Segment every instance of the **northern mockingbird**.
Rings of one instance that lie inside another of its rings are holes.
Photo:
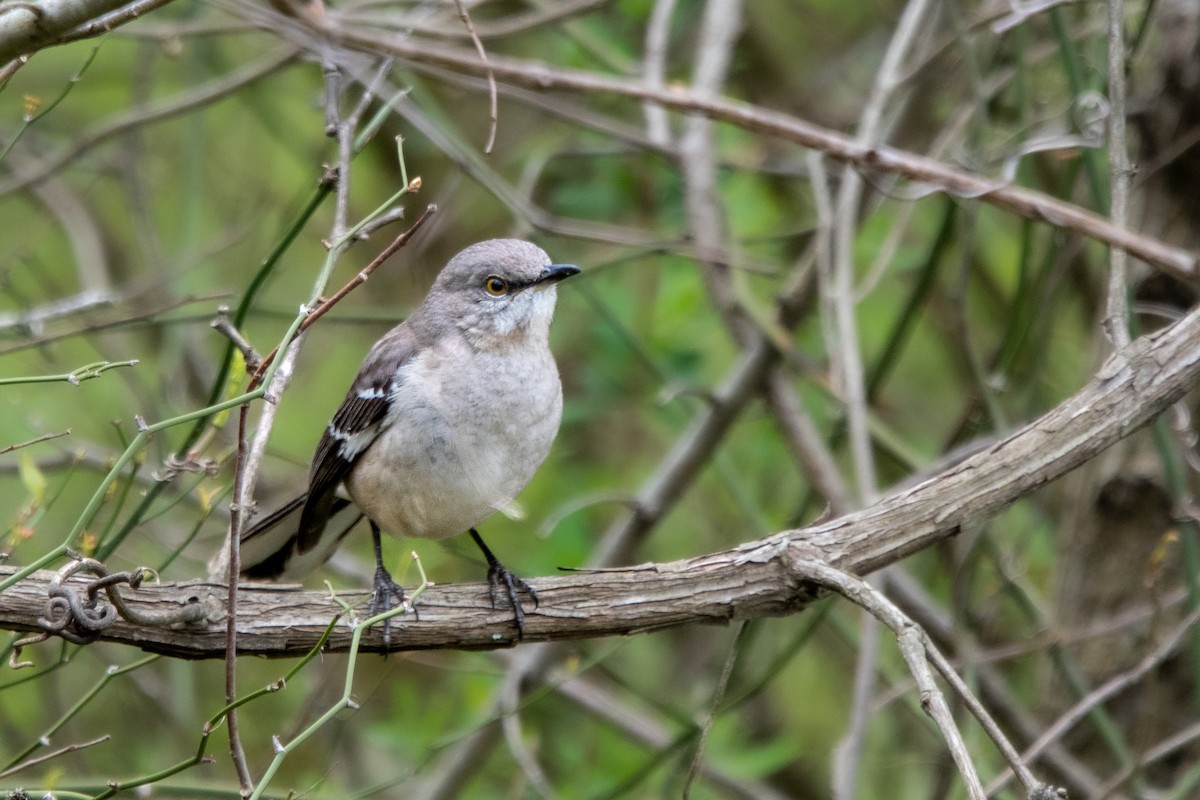
[[[382,564],[380,532],[435,539],[469,532],[487,560],[490,595],[495,607],[502,586],[513,609],[518,635],[522,635],[524,614],[518,594],[523,590],[537,606],[537,595],[525,581],[507,571],[482,540],[474,526],[511,502],[543,462],[558,431],[562,407],[561,382],[547,342],[558,282],[579,272],[576,266],[553,264],[542,248],[519,240],[490,240],[469,247],[449,261],[418,308],[405,321],[385,334],[370,350],[344,400],[323,433],[311,465],[308,491],[249,527],[242,535],[240,554],[243,577],[299,579],[325,562],[352,527],[365,515],[372,531],[376,562],[371,611],[377,613],[404,601],[404,593]],[[391,639],[385,622],[385,643]]]

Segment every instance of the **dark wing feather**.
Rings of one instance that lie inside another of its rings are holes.
[[[301,494],[269,514],[259,517],[243,529],[240,541],[240,564],[242,577],[252,579],[275,579],[283,574],[293,554],[294,531],[278,530],[290,517],[298,513],[306,501],[306,495]]]
[[[416,350],[411,332],[402,325],[392,330],[379,341],[368,355],[345,399],[322,435],[312,462],[307,497],[299,522],[296,545],[299,552],[306,552],[317,544],[334,509],[337,489],[348,477],[359,457],[366,451],[377,436],[388,410],[399,368],[411,359]]]
[[[242,577],[257,580],[273,580],[286,576],[294,562],[296,534],[294,530],[286,533],[281,541],[275,528],[289,517],[300,512],[307,499],[307,492],[293,499],[270,514],[258,520],[244,531],[241,538],[242,566]],[[349,500],[338,498],[333,501],[330,511],[330,520],[349,504]],[[344,536],[362,516],[360,515],[343,528],[339,538]]]

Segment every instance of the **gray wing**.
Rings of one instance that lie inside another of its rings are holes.
[[[330,422],[317,446],[310,472],[309,487],[299,521],[296,544],[297,550],[302,554],[317,545],[338,501],[337,490],[350,474],[359,458],[377,438],[386,417],[398,370],[413,357],[416,347],[410,330],[401,325],[386,334],[373,348],[365,360],[345,399]]]

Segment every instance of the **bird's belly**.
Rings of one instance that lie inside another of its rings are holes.
[[[395,535],[441,538],[463,533],[510,503],[517,493],[526,485],[547,454],[558,425],[558,413],[536,420],[513,420],[501,429],[485,430],[473,425],[452,424],[430,407],[410,409],[404,420],[392,423],[360,458],[345,485],[351,498],[380,528]]]

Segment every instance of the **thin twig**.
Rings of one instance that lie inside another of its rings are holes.
[[[714,123],[702,114],[693,114],[687,118],[684,131],[678,142],[678,160],[684,180],[684,196],[690,233],[696,245],[706,289],[731,336],[744,348],[752,345],[753,331],[739,300],[729,263],[728,226],[717,178],[714,133]],[[698,97],[719,97],[731,63],[733,48],[741,29],[741,0],[710,0],[705,6],[695,50],[692,90]]]
[[[95,379],[111,369],[136,366],[140,363],[137,359],[116,362],[104,361],[88,364],[66,373],[51,375],[23,376],[7,378],[0,378],[0,386],[55,382],[64,382],[77,386],[87,380]]]
[[[368,238],[375,232],[387,226],[404,219],[407,209],[401,206],[381,215],[371,222],[361,227],[355,235],[355,240],[364,240]]]
[[[20,341],[4,347],[0,347],[0,356],[70,338],[76,336],[92,334],[100,331],[153,322],[162,314],[195,303],[207,303],[228,297],[227,293],[223,293],[201,296],[189,296],[169,301],[148,310],[116,320],[95,323],[86,325],[70,330]]]
[[[556,2],[509,15],[501,19],[482,22],[475,27],[480,39],[488,40],[520,34],[560,22],[569,22],[569,18],[610,2],[612,0],[556,0]],[[340,22],[347,27],[367,25],[394,29],[408,35],[415,33],[425,34],[434,37],[461,39],[463,34],[461,25],[444,23],[438,17],[431,23],[427,18],[408,13],[380,13],[365,5],[363,10],[348,6],[340,17]]]
[[[918,622],[941,648],[970,652],[972,665],[980,694],[992,711],[1003,720],[1006,726],[1017,733],[1023,741],[1032,741],[1042,731],[1042,724],[1010,691],[1003,677],[990,663],[996,657],[992,654],[976,653],[979,648],[952,621],[949,614],[937,606],[923,586],[902,569],[893,568],[888,576],[889,595],[911,617]],[[1061,780],[1069,784],[1074,791],[1091,798],[1100,780],[1058,742],[1046,751],[1044,760],[1048,769]],[[1041,641],[1030,645],[1028,650],[1045,649],[1047,642]],[[1147,608],[1143,620],[1158,610]]]
[[[1130,172],[1126,136],[1126,75],[1123,0],[1107,0],[1108,20],[1108,100],[1109,106],[1108,129],[1108,157],[1111,192],[1110,217],[1113,224],[1120,227],[1126,227]],[[1110,246],[1106,310],[1103,325],[1113,349],[1123,348],[1130,340],[1128,309],[1128,253],[1120,247]]]
[[[350,243],[343,241],[348,227],[351,179],[350,169],[354,151],[353,142],[355,131],[355,120],[348,119],[338,122],[337,96],[339,92],[339,73],[335,65],[332,73],[326,72],[327,113],[332,114],[332,120],[327,120],[327,125],[332,124],[334,129],[326,134],[334,137],[337,143],[337,166],[334,218],[331,225],[329,241],[335,243],[327,261],[334,262]],[[361,102],[356,110],[365,107]]]
[[[889,627],[897,637],[900,649],[920,690],[922,707],[934,720],[941,731],[966,783],[969,796],[977,800],[984,798],[983,790],[963,741],[943,696],[933,680],[927,659],[933,649],[932,644],[921,629],[909,620],[894,606],[864,581],[819,562],[813,562],[800,568],[815,580],[858,605]]]
[[[783,438],[794,461],[809,484],[827,503],[831,512],[837,516],[853,509],[850,490],[841,476],[835,457],[824,441],[819,430],[803,406],[789,381],[782,365],[776,365],[768,377],[766,400],[769,408],[783,434]]]
[[[1146,749],[1135,762],[1130,764],[1121,770],[1108,781],[1089,796],[1097,800],[1104,800],[1119,789],[1135,775],[1157,762],[1176,754],[1180,750],[1192,745],[1200,740],[1200,723],[1194,723],[1168,737],[1152,747]]]
[[[336,61],[329,52],[329,47],[322,47],[322,74],[324,82],[324,95],[325,135],[331,138],[337,137],[340,117],[338,103],[340,84],[340,71]]]
[[[942,676],[954,689],[956,693],[980,726],[996,746],[1027,792],[1031,792],[1040,784],[1022,760],[1021,756],[983,705],[957,673],[943,654],[930,644],[928,651],[928,657]],[[928,638],[928,634],[923,631],[922,636]]]
[[[265,771],[259,783],[249,795],[250,800],[259,800],[287,756],[344,710],[358,710],[359,704],[352,698],[357,659],[363,634],[377,623],[406,612],[407,603],[397,607],[350,626],[353,630],[346,663],[341,695],[334,704],[318,717],[313,723],[293,737],[285,744],[277,737],[273,737],[275,756]],[[428,587],[423,570],[418,559],[416,565],[421,574],[421,583],[413,593],[412,600],[416,600]],[[329,637],[335,626],[331,623],[326,626],[324,637]],[[340,613],[344,614],[349,610],[343,605]],[[315,655],[315,648],[306,655]],[[340,615],[334,617],[335,622]]]
[[[21,55],[11,60],[0,68],[0,89],[4,88],[15,73],[28,62],[31,56],[27,55]]]
[[[254,785],[240,738],[236,701],[237,697],[236,677],[238,598],[238,583],[240,575],[240,540],[249,512],[243,505],[252,496],[247,486],[250,481],[246,467],[246,435],[249,404],[243,404],[239,409],[236,441],[233,501],[230,505],[230,523],[227,553],[228,563],[225,636],[226,650],[224,661],[225,701],[229,711],[226,717],[230,757],[236,771],[243,798],[254,789]],[[256,381],[252,380],[250,388],[254,388]]]
[[[696,776],[701,772],[704,761],[704,751],[714,723],[718,709],[724,699],[728,684],[738,657],[744,643],[744,637],[747,629],[744,622],[738,628],[714,690],[701,726],[694,753],[684,777],[681,794],[684,800],[689,800],[691,787]]]
[[[1042,786],[1022,764],[1014,749],[1002,732],[952,669],[921,627],[913,622],[885,597],[862,579],[838,569],[820,560],[808,560],[804,563],[795,565],[800,572],[865,609],[897,635],[901,651],[920,690],[922,706],[939,727],[973,800],[983,800],[986,796],[944,696],[933,679],[931,664],[943,675],[968,706],[1007,759],[1019,769],[1023,784],[1030,794]]]
[[[334,294],[309,313],[300,327],[300,332],[305,331],[321,317],[329,311],[347,295],[367,280],[372,272],[404,246],[411,237],[437,209],[437,205],[429,205],[418,219],[404,232],[398,236],[385,248],[362,270]],[[274,348],[265,358],[254,375],[261,380],[261,376],[277,354],[278,348]]]
[[[253,372],[261,362],[259,355],[253,346],[242,334],[233,323],[229,313],[229,307],[223,305],[218,307],[217,316],[209,323],[212,328],[226,337],[242,355],[247,371]]]
[[[494,74],[489,69],[486,74],[489,92],[489,116],[490,126],[488,138],[484,148],[484,153],[489,155],[493,151],[498,127],[498,111],[497,88]],[[487,54],[481,40],[476,33],[468,13],[461,0],[454,0],[459,17],[463,23],[481,61],[486,64],[488,60]]]
[[[4,455],[14,451],[20,449],[40,443],[64,437],[71,434],[71,428],[58,433],[48,433],[20,443],[10,445],[0,448],[0,455]]]
[[[1059,740],[1095,708],[1139,682],[1152,670],[1158,667],[1177,649],[1184,638],[1200,620],[1200,608],[1196,608],[1185,617],[1163,640],[1159,645],[1145,655],[1139,663],[1132,668],[1113,677],[1081,699],[1048,727],[1038,739],[1021,753],[1022,761],[1029,763],[1037,759],[1050,744]],[[1011,770],[1007,770],[995,778],[988,786],[988,794],[995,794],[1014,776]]]
[[[6,778],[29,768],[59,757],[63,755],[85,749],[105,742],[111,739],[111,734],[106,734],[88,741],[70,744],[51,752],[34,757],[0,772],[0,779]]]
[[[858,626],[858,635],[850,700],[850,712],[846,730],[835,746],[832,755],[832,789],[834,800],[852,800],[861,766],[861,759],[869,723],[873,716],[871,712],[871,698],[874,693],[881,643],[881,627],[877,618],[868,611],[862,611]],[[914,676],[920,685],[920,680],[914,671]]]
[[[677,0],[656,0],[646,27],[642,73],[643,80],[648,87],[662,90],[666,85],[666,64],[669,46],[670,26]],[[668,116],[662,105],[649,101],[642,103],[646,124],[646,134],[650,143],[661,148],[667,148],[672,140]]]
[[[380,64],[371,80],[365,84],[362,93],[356,106],[346,118],[345,123],[350,130],[357,131],[360,127],[364,116],[378,95],[380,89],[386,84],[386,79],[395,61],[389,57],[381,60]]]
[[[530,674],[530,666],[536,666],[541,659],[534,653],[526,652],[513,658],[498,694],[499,707],[502,711],[501,728],[510,752],[534,791],[546,800],[551,800],[557,796],[548,776],[524,741],[520,729],[520,707],[525,685]],[[538,673],[544,672],[539,666]]]

